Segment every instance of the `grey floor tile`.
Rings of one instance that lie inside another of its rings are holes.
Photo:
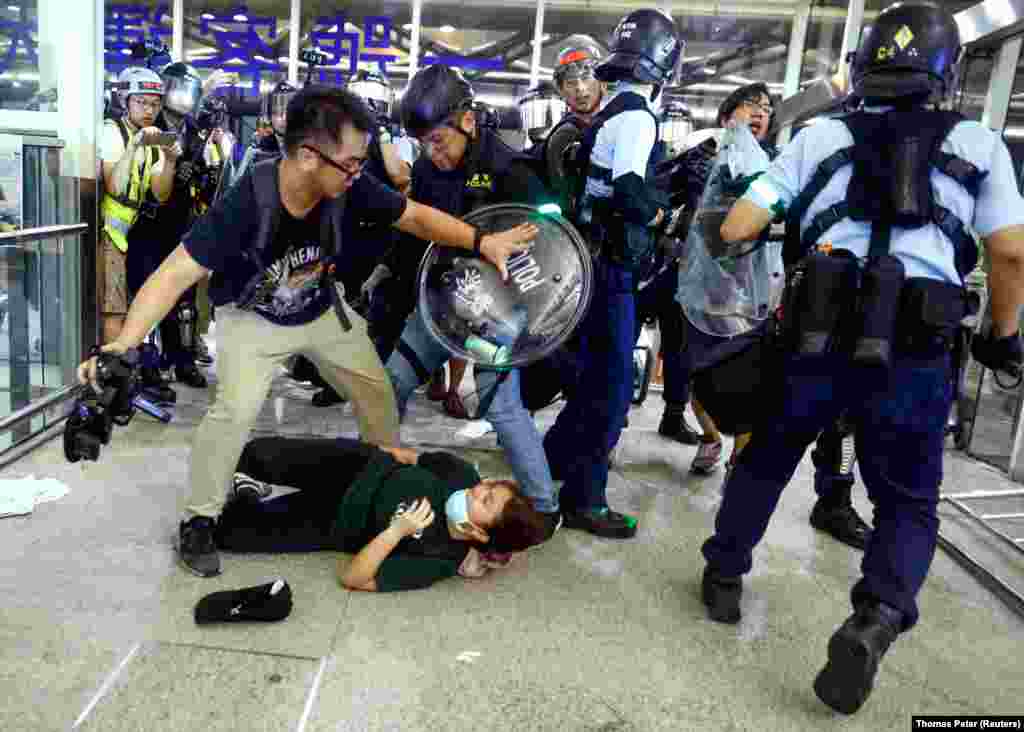
[[[320,666],[319,661],[179,645],[153,644],[143,646],[123,670],[110,690],[97,704],[78,729],[108,732],[179,732],[183,730],[202,730],[206,732],[280,732],[296,728],[302,716],[306,701]]]

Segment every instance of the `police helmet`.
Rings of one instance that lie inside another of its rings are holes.
[[[909,97],[943,97],[952,91],[961,48],[958,28],[952,15],[937,4],[930,2],[898,2],[884,9],[864,34],[851,66],[852,94],[863,99],[893,99]]]
[[[159,75],[154,71],[141,67],[128,67],[122,71],[118,78],[117,86],[120,91],[121,105],[127,109],[129,97],[136,94],[157,95],[163,97],[165,93],[164,84]]]
[[[675,73],[685,45],[672,18],[663,11],[655,9],[641,9],[630,13],[622,19],[612,34],[611,54],[596,67],[596,75],[599,80],[608,82],[629,79],[645,84],[660,86],[670,82]]]
[[[378,118],[390,119],[394,102],[394,92],[386,75],[377,72],[360,69],[348,80],[347,89],[362,99]]]
[[[297,92],[296,88],[282,80],[269,92],[265,94],[262,100],[261,116],[272,125],[275,118],[282,121],[282,129],[278,130],[275,126],[275,133],[284,134],[283,124],[286,122],[288,105]]]
[[[685,141],[694,129],[694,120],[691,110],[684,104],[677,101],[669,101],[661,111],[660,138],[671,151],[681,151]]]
[[[604,53],[599,44],[589,36],[578,34],[567,38],[557,55],[553,76],[555,84],[560,87],[563,82],[570,79],[591,78],[597,63],[603,58]]]
[[[517,103],[523,128],[527,133],[531,142],[536,143],[544,139],[551,130],[565,114],[567,107],[554,85],[550,82],[544,81],[529,90]]]
[[[202,95],[202,81],[195,69],[189,65],[181,62],[175,62],[169,64],[162,69],[161,74],[165,87],[165,108],[177,114],[184,116],[197,114]]]
[[[418,138],[445,121],[454,113],[469,108],[474,98],[473,88],[458,69],[439,64],[435,64],[418,71],[409,84],[402,98],[400,106],[402,124],[409,134]]]

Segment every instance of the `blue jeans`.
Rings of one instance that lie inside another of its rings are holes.
[[[557,511],[559,506],[550,470],[539,432],[531,415],[523,405],[520,393],[520,377],[518,368],[503,372],[477,367],[474,373],[481,402],[494,395],[483,417],[494,426],[499,443],[525,496],[531,499],[538,511],[548,513]],[[408,319],[396,349],[387,360],[386,367],[394,387],[400,416],[404,417],[408,401],[413,391],[428,380],[432,372],[444,364],[450,357],[449,352],[431,336],[418,309]]]
[[[808,445],[846,409],[855,428],[855,443],[861,475],[874,509],[874,529],[862,560],[862,577],[852,590],[853,606],[879,600],[903,612],[905,630],[915,624],[919,615],[915,599],[928,573],[937,542],[938,520],[936,512],[942,475],[944,430],[953,395],[948,354],[925,359],[898,358],[888,372],[866,369],[839,358],[791,358],[779,385],[776,417],[756,430],[727,481],[713,536],[702,547],[709,566],[723,575],[736,576],[751,571],[753,549],[761,540],[784,487],[789,482]]]
[[[632,354],[635,341],[635,306],[632,274],[624,268],[602,259],[595,263],[594,290],[587,314],[577,329],[579,348],[577,356],[581,367],[576,386],[568,396],[565,406],[543,440],[554,475],[565,479],[560,498],[564,510],[581,511],[607,507],[606,492],[609,468],[609,453],[618,441],[632,396],[633,384]]]

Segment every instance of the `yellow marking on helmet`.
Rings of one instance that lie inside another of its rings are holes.
[[[904,50],[910,42],[914,39],[914,35],[910,28],[906,25],[904,25],[895,33],[893,40],[899,46],[900,50]]]

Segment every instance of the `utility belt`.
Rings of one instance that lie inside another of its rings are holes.
[[[969,310],[967,293],[963,287],[927,278],[906,278],[903,264],[895,257],[888,254],[872,259],[863,269],[856,257],[847,250],[833,250],[831,254],[816,252],[801,260],[791,274],[784,299],[780,335],[784,349],[800,355],[846,354],[857,364],[888,368],[896,355],[915,357],[934,357],[954,349],[958,326]]]
[[[618,210],[614,208],[611,198],[594,198],[588,196],[583,205],[590,210],[592,215],[589,223],[583,224],[581,228],[594,258],[604,257],[612,263],[635,272],[647,273],[653,266],[656,253],[656,238],[648,227],[627,221]]]

